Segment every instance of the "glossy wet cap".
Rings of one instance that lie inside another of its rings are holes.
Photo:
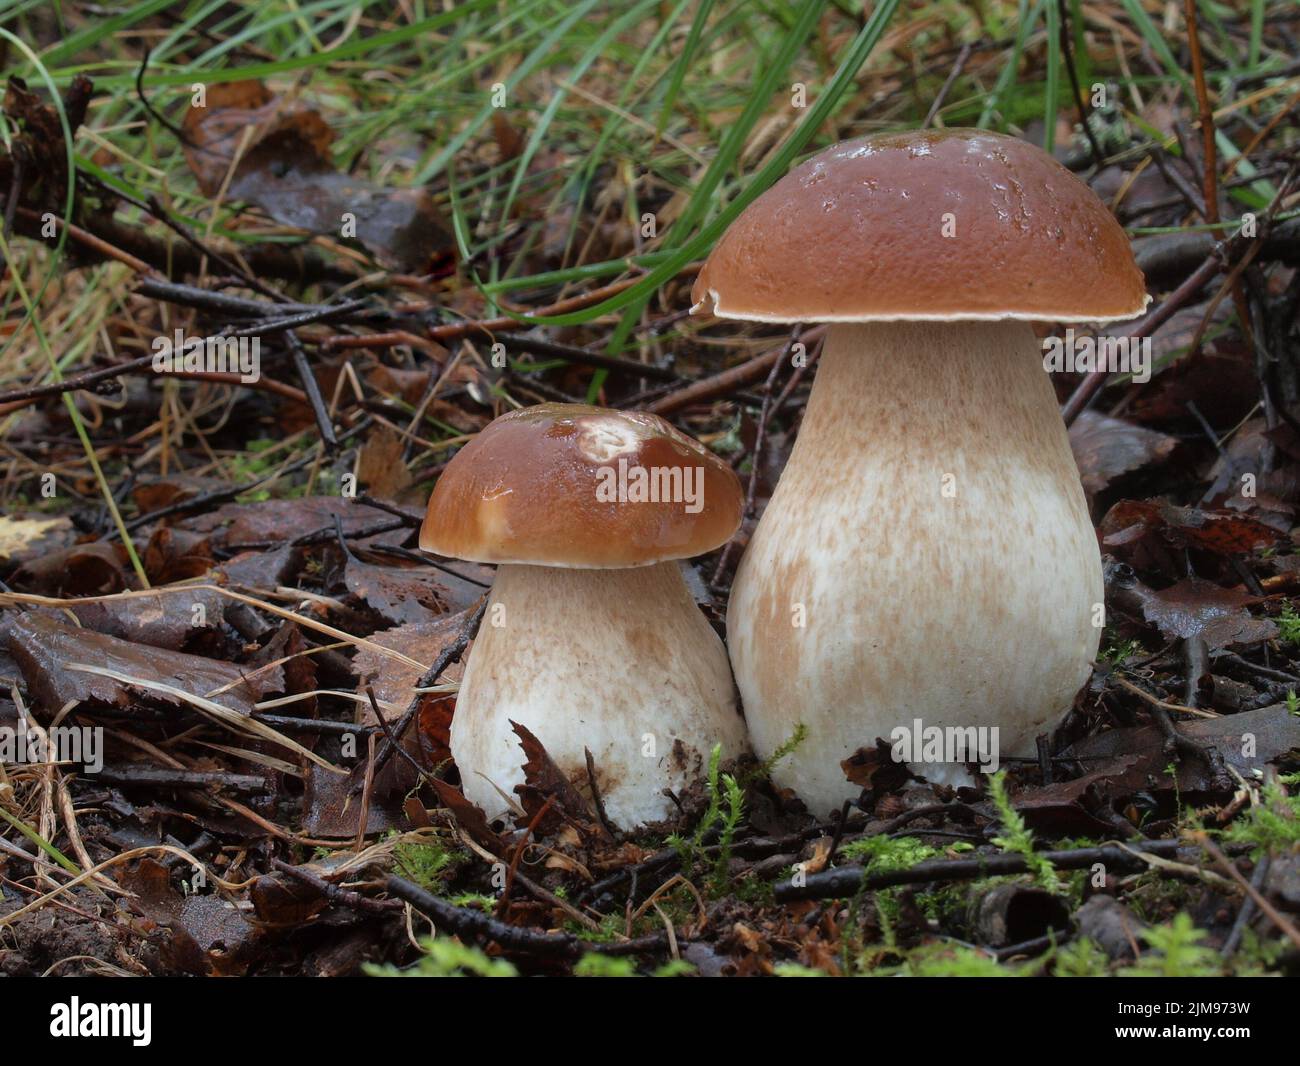
[[[755,200],[723,235],[696,279],[692,312],[711,311],[719,317],[771,321],[974,320],[1014,318],[1049,321],[1097,321],[1130,318],[1143,312],[1149,298],[1125,233],[1106,207],[1088,187],[1041,149],[1012,137],[970,128],[871,136],[838,144],[801,164]]]
[[[737,477],[724,461],[656,415],[580,405],[544,404],[508,413],[494,420],[451,460],[435,486],[420,534],[420,548],[443,556],[488,563],[519,563],[580,568],[627,568],[698,555],[724,544],[739,527],[744,501]]]

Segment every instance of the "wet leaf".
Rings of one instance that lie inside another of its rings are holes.
[[[318,112],[296,100],[273,96],[262,83],[248,81],[208,85],[206,107],[190,107],[183,122],[186,159],[206,195],[215,195],[230,174],[228,198],[255,203],[276,221],[313,233],[337,234],[350,219],[354,230],[342,234],[359,240],[383,266],[409,273],[430,273],[455,247],[450,231],[426,191],[420,188],[385,188],[336,170],[330,154],[334,134]]]
[[[1085,409],[1069,429],[1070,444],[1086,491],[1092,495],[1104,490],[1115,478],[1152,463],[1162,462],[1168,458],[1178,443],[1175,438]]]
[[[455,641],[468,616],[465,611],[431,620],[398,626],[375,634],[370,638],[373,643],[402,653],[417,662],[433,664],[446,647]],[[403,708],[409,703],[422,672],[416,667],[363,647],[359,649],[353,660],[353,668],[358,677],[361,688],[370,683],[380,703]],[[451,683],[460,681],[471,647],[471,643],[457,663],[449,664],[439,683]],[[368,707],[364,713],[374,718]]]
[[[1233,511],[1211,511],[1177,506],[1161,500],[1125,500],[1114,504],[1099,526],[1106,547],[1123,547],[1150,533],[1158,533],[1168,542],[1179,547],[1191,547],[1226,556],[1244,554],[1275,545],[1282,539],[1278,531],[1252,518]]]
[[[538,738],[523,725],[511,720],[512,728],[518,737],[524,756],[523,768],[526,780],[513,788],[526,812],[526,820],[530,820],[538,814],[547,799],[553,799],[552,812],[566,814],[585,825],[594,825],[595,818],[585,799],[555,763]],[[549,814],[542,822],[550,822]]]
[[[13,574],[12,585],[20,590],[53,597],[79,597],[105,595],[126,590],[128,586],[127,571],[128,561],[125,551],[119,545],[99,541],[73,546],[29,559]]]
[[[245,672],[236,665],[140,644],[59,623],[30,612],[17,618],[8,628],[7,637],[10,653],[19,667],[30,692],[49,714],[57,712],[65,703],[93,701],[127,708],[134,700],[130,686],[107,676],[70,669],[75,664],[85,664],[125,675],[178,688],[244,714],[252,713],[252,704],[269,692],[282,690],[284,681],[279,667],[245,680]],[[168,693],[150,689],[143,696],[151,701],[177,705],[183,701]]]
[[[221,624],[225,604],[222,596],[213,589],[197,588],[181,593],[169,592],[145,593],[126,599],[112,599],[73,604],[66,607],[86,629],[135,643],[176,651],[192,644],[203,632]]]
[[[1177,788],[1182,792],[1208,792],[1213,782],[1204,761],[1187,755],[1177,760],[1165,750],[1165,739],[1158,726],[1149,726],[1114,729],[1076,741],[1061,754],[1078,759],[1086,766],[1097,767],[1121,760],[1123,771],[1111,777],[1106,789],[1112,801],[1140,791],[1162,792]],[[1250,712],[1179,723],[1179,731],[1195,741],[1210,743],[1222,756],[1226,764],[1250,781],[1268,765],[1300,745],[1300,717],[1290,714],[1284,704],[1275,704]],[[1167,766],[1176,762],[1177,778],[1165,773]]]
[[[344,581],[349,593],[362,602],[387,622],[393,624],[427,623],[452,609],[449,591],[438,578],[437,572],[425,567],[378,566],[350,556],[346,565]]]
[[[460,828],[472,839],[496,855],[503,858],[509,854],[509,845],[490,826],[484,813],[466,799],[459,789],[440,779],[432,779],[431,784],[438,796],[439,802],[451,812]]]
[[[210,891],[183,895],[172,886],[168,868],[151,858],[146,857],[118,872],[118,883],[136,894],[130,906],[168,932],[169,936],[162,954],[172,967],[197,975],[229,976],[242,974],[246,971],[258,933],[242,916],[238,909]]]
[[[141,559],[152,584],[162,585],[203,576],[210,570],[213,560],[208,539],[205,535],[168,527],[161,527],[153,533]]]
[[[352,794],[353,787],[361,776],[361,771],[348,775],[338,775],[324,771],[319,767],[311,765],[304,780],[303,809],[303,827],[309,835],[325,838],[351,838],[357,835],[363,806],[361,794]],[[383,789],[377,780],[371,793],[365,829],[367,835],[401,827],[403,818],[402,809],[403,790]],[[358,741],[358,749],[364,763],[366,749],[364,741]],[[406,765],[401,760],[393,758],[389,765]]]
[[[1246,608],[1259,602],[1258,598],[1197,579],[1185,579],[1172,587],[1152,593],[1143,603],[1144,617],[1156,626],[1169,639],[1200,637],[1211,650],[1235,644],[1247,644],[1272,639],[1277,633],[1277,626],[1270,620],[1252,617]]]
[[[275,499],[252,503],[231,503],[187,521],[186,528],[199,532],[210,533],[213,546],[229,550],[282,544],[315,532],[332,533],[337,517],[346,535],[351,535],[377,525],[391,523],[393,516],[381,510],[338,496],[312,496],[293,499]]]

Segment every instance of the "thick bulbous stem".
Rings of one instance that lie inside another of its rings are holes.
[[[774,768],[774,781],[793,790],[820,816],[861,791],[846,780],[840,762],[899,727],[997,726],[1000,755],[1033,755],[1036,735],[1058,722],[1089,675],[1101,633],[1103,590],[1098,545],[1054,393],[1033,330],[1024,322],[838,324],[831,327],[795,448],[738,569],[728,610],[728,644],[755,752],[766,759],[804,723],[808,738]],[[920,766],[930,780],[964,780],[960,766]]]
[[[721,742],[724,760],[748,749],[725,648],[692,598],[675,561],[633,569],[571,569],[505,564],[498,568],[489,604],[462,681],[451,728],[451,752],[460,771],[464,794],[491,817],[507,811],[514,787],[524,781],[524,755],[511,721],[520,723],[536,735],[558,767],[580,791],[590,794],[585,749],[592,753],[599,792],[610,821],[624,829],[671,817],[677,810],[663,789],[679,794],[705,775],[712,746]]]

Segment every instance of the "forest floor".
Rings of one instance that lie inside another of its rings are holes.
[[[4,70],[0,342],[0,734],[103,745],[52,761],[0,750],[0,974],[195,974],[1208,975],[1300,972],[1300,405],[1299,14],[1286,0],[1197,4],[1194,30],[1181,3],[880,0],[866,16],[840,3],[481,0],[455,5],[319,3],[28,3],[0,10]],[[1151,293],[1152,377],[1053,375],[1105,558],[1108,623],[1093,678],[1044,752],[968,789],[932,785],[868,748],[846,768],[861,798],[828,820],[813,816],[755,765],[714,766],[671,825],[613,834],[529,750],[530,786],[517,825],[491,824],[462,797],[447,745],[455,689],[493,571],[419,554],[416,535],[431,488],[452,455],[500,412],[540,402],[585,402],[660,413],[730,462],[754,500],[734,546],[693,562],[697,598],[721,632],[733,571],[794,441],[816,367],[788,365],[789,328],[688,317],[690,284],[709,248],[740,208],[797,160],[837,139],[922,126],[986,126],[1043,145],[1093,188],[1128,231]],[[154,371],[155,339],[177,335],[243,338],[257,364]]]

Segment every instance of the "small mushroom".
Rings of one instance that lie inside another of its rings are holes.
[[[840,144],[806,161],[752,203],[723,236],[696,279],[693,311],[766,322],[829,322],[815,382],[792,454],[738,569],[728,609],[728,644],[755,751],[766,759],[804,723],[808,737],[772,774],[821,816],[857,794],[840,762],[901,728],[997,727],[1001,756],[1033,755],[1036,735],[1060,719],[1087,678],[1098,645],[1103,591],[1097,542],[1041,348],[1030,321],[1111,321],[1141,314],[1149,299],[1122,228],[1087,187],[1040,149],[1010,137],[973,129],[878,135]],[[960,760],[920,767],[931,780],[966,780]]]
[[[462,678],[449,740],[466,796],[490,816],[503,814],[525,774],[516,721],[535,734],[559,769],[580,789],[588,788],[585,750],[590,749],[606,816],[619,828],[630,828],[671,816],[676,810],[665,789],[679,794],[702,776],[716,743],[726,759],[748,749],[725,648],[691,596],[676,560],[708,552],[725,542],[739,525],[744,500],[736,476],[719,458],[657,416],[577,405],[543,404],[496,418],[447,464],[431,497],[420,537],[420,548],[438,555],[498,565],[490,601]]]

